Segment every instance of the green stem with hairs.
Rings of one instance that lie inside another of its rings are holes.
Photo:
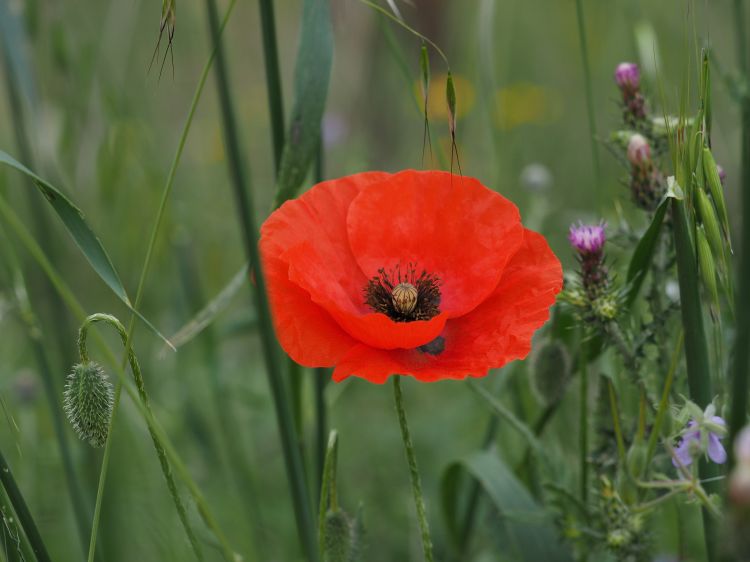
[[[140,400],[147,411],[152,415],[149,398],[146,392],[144,379],[136,356],[129,344],[129,334],[116,317],[106,314],[93,314],[86,319],[80,329],[78,343],[81,362],[85,363],[89,362],[87,350],[87,337],[89,326],[96,322],[105,322],[117,330],[126,349],[127,358],[136,386]],[[202,550],[198,541],[189,524],[187,512],[181,499],[164,449],[153,429],[149,425],[149,430],[163,474],[167,482],[168,488],[179,517],[197,559],[203,560]],[[96,534],[92,532],[89,554],[89,562],[93,560],[96,541]],[[122,385],[118,383],[116,389],[116,397],[119,397]],[[111,449],[111,434],[107,439],[106,449]],[[105,455],[109,461],[109,451],[105,449]],[[100,485],[103,485],[104,478],[100,478]],[[100,508],[100,500],[96,506]],[[112,418],[114,421],[114,408]],[[99,501],[101,496],[98,494]]]
[[[96,331],[95,336],[121,383],[121,387],[126,391],[150,428],[155,434],[164,448],[169,460],[188,489],[201,517],[216,538],[227,560],[234,562],[236,558],[211,512],[206,500],[164,431],[159,425],[153,413],[144,407],[138,396],[138,392],[128,380],[121,364],[100,334]],[[87,316],[83,307],[67,284],[48,259],[44,252],[26,228],[23,222],[0,195],[0,215],[11,228],[14,233],[47,276],[54,288],[73,314],[83,323]],[[100,482],[100,491],[104,484]]]
[[[134,304],[135,310],[139,307],[145,287],[145,283],[150,267],[156,242],[174,183],[175,176],[201,95],[216,53],[215,46],[204,66],[185,121],[176,152],[173,158],[156,215],[137,288]],[[89,549],[89,562],[91,558],[91,551],[95,547],[101,512],[101,505],[109,462],[111,445],[111,430],[107,440],[101,468]],[[185,510],[178,495],[174,494],[173,498],[182,524],[196,555],[199,560],[203,559],[201,548],[189,525]],[[131,343],[135,326],[135,315],[131,313],[128,331],[124,340],[125,354],[123,361],[123,367],[131,352]],[[116,385],[111,425],[113,425],[121,395],[121,384],[118,380]],[[222,34],[237,0],[232,0],[223,19],[220,29]],[[168,482],[171,493],[173,482],[169,484],[169,477]]]
[[[22,528],[23,528],[32,550],[38,562],[51,562],[50,558],[38,529],[19,488],[18,487],[10,467],[1,451],[0,452],[0,481],[12,504]]]
[[[588,49],[587,38],[585,27],[585,20],[582,0],[576,0],[576,9],[579,40],[584,77],[589,133],[595,184],[598,195],[601,190],[601,174],[597,143],[597,129],[595,119],[594,100]]]
[[[424,501],[421,486],[421,479],[418,469],[416,457],[407,421],[401,388],[401,375],[393,375],[393,384],[394,400],[408,464],[410,479],[421,535],[424,557],[427,562],[433,562],[432,544]]]
[[[580,487],[581,501],[585,507],[588,499],[588,474],[589,472],[588,459],[588,359],[587,350],[588,346],[585,339],[585,334],[582,334],[580,348],[579,363],[581,380],[580,381],[580,415],[579,420],[580,442],[579,456],[580,468]]]
[[[682,318],[685,340],[685,351],[689,392],[691,399],[703,409],[711,402],[712,396],[709,358],[703,319],[699,286],[700,277],[697,269],[696,256],[690,237],[688,222],[684,201],[672,199],[673,228],[677,263]],[[703,524],[706,547],[709,562],[716,560],[714,536],[714,524],[708,511],[703,508]],[[717,476],[716,466],[701,458],[699,469],[699,473],[702,480]],[[716,482],[706,483],[707,492],[711,493],[717,490]]]
[[[730,443],[734,442],[735,437],[747,422],[747,412],[750,369],[750,186],[750,96],[746,92],[741,99],[741,152],[740,157],[741,167],[740,190],[742,194],[741,210],[742,228],[740,236],[739,277],[736,296],[737,324],[734,348],[734,363],[732,369],[732,381],[731,404],[729,423],[730,429]],[[743,0],[734,0],[737,50],[739,66],[745,81],[750,80],[746,36],[746,24]],[[733,447],[729,447],[730,451],[730,463],[734,463]]]
[[[228,163],[242,234],[242,240],[247,258],[251,265],[256,285],[252,292],[259,318],[261,341],[266,367],[266,372],[275,408],[287,473],[291,490],[298,533],[304,555],[310,562],[317,562],[318,556],[315,528],[308,485],[304,473],[302,460],[297,444],[278,346],[276,342],[260,259],[258,244],[259,235],[255,219],[255,213],[245,161],[242,155],[234,108],[230,92],[229,79],[220,38],[216,0],[207,0],[206,4],[210,33],[217,48],[215,69]]]

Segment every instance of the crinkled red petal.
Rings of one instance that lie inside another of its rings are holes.
[[[401,350],[389,351],[358,345],[350,349],[336,365],[333,379],[339,381],[351,376],[358,376],[375,383],[384,383],[391,374],[409,375],[426,382],[449,378],[482,377],[492,368],[498,368],[513,360],[525,358],[531,349],[531,340],[533,333],[549,319],[549,310],[562,286],[562,267],[542,236],[525,229],[523,245],[508,264],[500,282],[492,294],[470,314],[448,321],[442,335],[445,339],[445,349],[441,354],[433,356],[417,350]]]
[[[440,309],[453,319],[471,311],[491,294],[496,287],[510,258],[516,253],[523,240],[523,231],[518,210],[514,204],[474,179],[437,171],[428,172],[408,170],[389,176],[387,181],[365,187],[350,205],[347,221],[349,242],[355,259],[367,277],[375,276],[380,268],[388,269],[400,264],[402,269],[410,263],[416,263],[418,274],[423,269],[440,277],[442,298]]]

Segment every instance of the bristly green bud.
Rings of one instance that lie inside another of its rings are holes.
[[[722,267],[725,271],[724,254],[724,246],[716,213],[714,208],[705,191],[700,188],[696,190],[696,207],[700,215],[701,221],[705,229],[705,233],[711,248],[715,255],[719,256],[719,261]]]
[[[716,164],[710,149],[704,146],[703,153],[703,166],[709,189],[721,221],[722,230],[731,250],[731,245],[728,216],[720,175]]]
[[[615,319],[618,313],[618,302],[616,296],[611,294],[604,294],[594,300],[591,304],[594,315],[601,320],[607,321]]]
[[[68,419],[79,437],[94,447],[102,447],[107,440],[114,399],[112,385],[102,367],[92,361],[74,365],[72,371],[68,377],[64,392],[64,410]]]
[[[559,341],[550,341],[538,347],[532,358],[532,380],[535,391],[546,405],[553,404],[560,400],[570,378],[571,372],[571,360],[566,348]]]
[[[349,562],[352,548],[352,523],[346,513],[342,510],[328,511],[325,518],[325,541],[323,562]]]
[[[718,317],[719,299],[715,264],[711,250],[706,236],[704,227],[701,224],[696,230],[696,241],[698,257],[698,262],[704,285],[709,293],[711,300],[710,310],[713,320],[717,321]]]

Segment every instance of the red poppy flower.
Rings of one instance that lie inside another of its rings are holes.
[[[296,200],[289,201],[273,213],[262,226],[260,247],[277,336],[284,350],[298,363],[311,367],[335,366],[333,377],[337,382],[353,375],[380,384],[392,374],[411,375],[422,381],[485,376],[488,370],[525,357],[530,351],[532,334],[549,318],[549,310],[562,286],[562,267],[542,236],[523,227],[517,207],[473,178],[454,176],[446,172],[409,170],[394,174],[375,172],[362,173],[318,184]]]

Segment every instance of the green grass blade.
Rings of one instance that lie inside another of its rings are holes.
[[[499,528],[495,529],[504,559],[513,560],[520,562],[534,562],[542,560],[549,562],[569,562],[573,560],[569,550],[559,542],[551,514],[538,505],[529,493],[494,451],[482,451],[473,454],[467,458],[449,465],[443,474],[441,483],[442,505],[449,531],[453,537],[457,537],[458,525],[460,479],[465,473],[480,483],[483,491],[497,512],[500,522]]]
[[[145,317],[135,310],[119,277],[111,260],[100,241],[86,221],[83,212],[75,205],[59,190],[23,165],[5,152],[0,149],[0,163],[10,167],[28,176],[39,189],[59,217],[81,251],[94,270],[105,283],[126,306],[143,321],[149,329],[171,347],[171,343]]]
[[[289,130],[281,159],[277,184],[276,207],[296,195],[305,179],[311,166],[315,159],[320,137],[320,126],[325,108],[333,57],[333,38],[329,0],[305,0],[304,4],[300,42],[295,70],[294,85],[294,103],[290,119]]]

